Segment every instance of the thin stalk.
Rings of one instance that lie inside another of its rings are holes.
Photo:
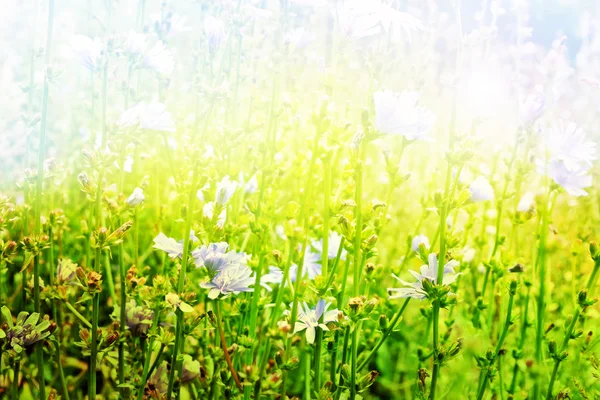
[[[492,360],[490,360],[490,369],[498,357],[509,330],[509,329],[512,324],[511,317],[512,319],[512,312],[514,300],[515,292],[511,292],[509,299],[504,327],[494,351]],[[477,395],[477,400],[481,400],[485,393],[489,379],[489,373],[484,373],[483,380],[480,389]]]
[[[535,358],[538,368],[541,368],[543,361],[543,356],[542,345],[544,338],[544,331],[543,327],[545,307],[546,283],[546,251],[547,233],[549,228],[549,224],[551,205],[551,189],[549,188],[546,196],[545,207],[542,214],[539,232],[538,252],[536,262],[536,268],[538,275],[539,290],[537,300],[536,332],[535,353]],[[533,398],[540,398],[540,381],[536,379],[533,389]]]
[[[188,201],[188,207],[185,226],[184,245],[181,267],[177,289],[178,294],[183,292],[187,267],[189,258],[190,240],[190,233],[194,211],[194,209],[196,188],[198,180],[198,165],[196,162],[193,173],[193,183],[190,190]],[[183,312],[178,308],[176,312],[177,320],[176,318],[175,341],[171,362],[171,367],[168,384],[167,399],[171,399],[171,394],[172,394],[177,363],[177,358],[183,339]]]
[[[243,391],[243,386],[240,380],[236,371],[233,366],[228,350],[223,328],[222,323],[222,315],[220,309],[219,301],[217,300],[214,302],[215,306],[216,320],[217,326],[219,333],[222,347],[227,364],[237,386],[240,391]]]
[[[64,300],[64,303],[69,310],[89,329],[91,329],[92,325],[83,315],[79,313],[73,305],[66,300]]]
[[[517,351],[519,353],[521,353],[524,347],[526,337],[527,325],[528,327],[527,317],[529,305],[530,292],[530,288],[528,286],[527,291],[525,298],[525,302],[524,309],[522,315],[522,322],[520,334],[520,338]],[[517,379],[518,374],[519,370],[518,360],[516,360],[513,369],[513,376],[508,391],[510,394],[514,394],[516,389]]]
[[[323,329],[316,329],[316,337],[314,355],[314,369],[315,373],[314,378],[314,388],[315,392],[319,393],[321,386],[322,362],[321,363],[322,354],[321,356],[323,344]]]
[[[304,370],[304,399],[309,400],[311,399],[311,393],[310,389],[311,385],[311,362],[310,358],[311,358],[310,352],[306,351],[304,362],[305,369]]]
[[[374,346],[369,354],[357,368],[357,372],[359,372],[368,365],[369,362],[386,340],[395,328],[401,317],[408,305],[410,298],[407,298],[401,307],[396,313],[391,320],[387,328],[382,333],[382,335],[375,346]]]
[[[88,398],[91,400],[96,398],[97,391],[96,388],[97,352],[98,338],[98,324],[100,303],[99,305],[100,296],[98,292],[93,294],[92,303],[92,312],[91,333],[92,337],[91,342],[90,365],[89,370],[88,393]],[[95,267],[96,271],[99,271],[101,267],[101,251],[100,247],[96,247],[96,258]]]
[[[573,332],[581,314],[583,308],[578,307],[568,327],[567,327],[563,341],[560,347],[557,351],[558,355],[566,351],[569,341],[572,337]],[[552,374],[546,395],[546,399],[552,399],[552,394],[554,383],[557,377],[560,365],[563,360],[557,356],[554,361],[554,365]],[[593,291],[597,275],[600,268],[600,259],[595,261],[593,270],[588,280],[586,287],[589,297],[593,296]]]
[[[160,318],[160,309],[155,309],[154,313],[151,330],[150,331],[150,341],[147,347],[147,353],[144,359],[144,364],[141,383],[138,390],[138,394],[137,399],[142,400],[144,393],[146,384],[151,372],[149,368],[150,366],[151,357],[156,334],[155,335]]]
[[[15,363],[13,371],[12,392],[11,396],[12,400],[19,400],[19,378],[21,360],[19,359],[14,362]]]
[[[44,76],[44,84],[42,102],[42,113],[40,127],[37,172],[34,211],[34,221],[35,227],[34,231],[36,235],[41,235],[42,231],[41,226],[41,208],[44,173],[44,164],[46,145],[46,134],[48,107],[49,89],[49,83],[48,70],[50,63],[54,13],[54,0],[50,0],[48,6],[48,16],[47,37],[45,53]],[[36,345],[37,362],[40,397],[46,399],[44,373],[44,367],[43,342],[39,341]],[[40,295],[39,274],[40,254],[34,255],[34,311],[40,313]]]

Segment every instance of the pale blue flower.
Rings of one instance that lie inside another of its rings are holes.
[[[381,91],[374,94],[375,111],[376,113],[374,126],[379,132],[387,134],[402,135],[408,140],[427,140],[430,132],[436,120],[435,115],[429,110],[418,105],[419,95],[417,92],[407,92],[395,93],[387,91]]]
[[[484,177],[480,176],[473,181],[469,187],[469,191],[471,195],[470,200],[474,202],[486,201],[494,199],[494,191],[491,185],[488,180]]]
[[[142,189],[138,187],[136,187],[133,191],[131,195],[127,198],[126,202],[130,207],[134,207],[142,203],[145,199],[145,197]]]
[[[411,246],[412,250],[416,252],[419,251],[420,246],[423,245],[426,250],[429,250],[430,246],[429,240],[427,236],[425,235],[416,235],[412,240]]]
[[[226,297],[232,294],[237,294],[241,292],[252,292],[254,289],[249,286],[254,285],[255,281],[252,270],[247,266],[242,264],[231,264],[223,268],[208,282],[201,283],[200,286],[205,289],[209,289],[208,297],[211,299],[217,299],[220,295]]]
[[[322,299],[317,302],[316,308],[310,308],[305,301],[302,308],[299,304],[297,320],[294,327],[294,333],[300,332],[306,329],[306,339],[309,344],[313,344],[316,336],[316,328],[320,328],[324,331],[330,331],[326,324],[338,321],[339,319],[340,311],[336,309],[327,311],[331,304]],[[286,310],[286,314],[289,315],[289,310]]]
[[[237,186],[237,182],[230,180],[229,176],[225,176],[217,185],[215,197],[215,202],[222,206],[226,205],[234,194],[236,190]]]
[[[423,281],[428,280],[434,283],[437,283],[438,266],[438,261],[435,253],[431,253],[428,258],[428,264],[421,266],[420,273],[410,270],[409,272],[417,279],[412,284],[401,279],[394,274],[391,275],[406,287],[398,288],[388,288],[389,299],[412,297],[412,298],[423,299],[426,297],[426,293],[423,287]],[[444,267],[442,285],[449,285],[456,281],[459,274],[454,272],[454,268],[458,266],[459,262],[455,260],[450,260]]]

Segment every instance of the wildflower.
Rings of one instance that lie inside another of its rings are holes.
[[[519,108],[519,113],[522,124],[527,127],[534,123],[540,116],[543,112],[545,107],[545,98],[544,94],[541,89],[529,94],[522,103]]]
[[[72,56],[83,66],[92,72],[96,71],[101,67],[103,54],[104,54],[104,47],[99,38],[91,39],[90,37],[83,35],[75,35],[71,41],[71,48]]]
[[[338,233],[334,231],[329,233],[328,248],[328,259],[335,259],[339,250],[342,240],[342,236]],[[313,240],[311,243],[313,248],[320,254],[320,258],[322,259],[323,245],[323,239],[317,240]],[[346,259],[347,252],[344,248],[339,258],[342,260]],[[310,255],[309,258],[314,256]]]
[[[420,273],[413,271],[409,271],[417,280],[413,283],[406,282],[398,277],[394,274],[391,275],[406,287],[398,288],[388,288],[389,295],[389,299],[412,297],[412,298],[423,299],[427,296],[427,294],[423,287],[423,281],[427,280],[437,285],[438,261],[435,253],[431,253],[428,258],[428,264],[421,266]],[[459,274],[454,272],[454,268],[460,264],[455,260],[450,260],[444,267],[442,285],[448,285],[454,282],[457,278]]]
[[[144,306],[138,306],[133,298],[127,302],[126,309],[126,324],[134,336],[146,336],[147,333],[152,324],[154,313],[152,310]]]
[[[242,260],[245,261],[245,257],[240,257],[238,252],[227,252],[228,247],[228,243],[224,242],[220,242],[218,243],[212,243],[200,247],[192,252],[192,256],[194,260],[196,267],[205,267],[213,275],[225,267],[226,265],[233,264]]]
[[[587,196],[587,193],[584,189],[592,186],[592,176],[588,174],[588,169],[584,168],[580,168],[572,170],[568,168],[563,161],[554,161],[548,165],[547,170],[548,176],[552,178],[555,182],[566,190],[571,196]]]
[[[217,185],[215,199],[216,203],[222,206],[226,205],[234,194],[237,187],[237,181],[231,181],[229,177],[225,176]]]
[[[127,198],[126,202],[130,207],[134,207],[142,203],[145,199],[142,188],[136,187],[133,191],[131,195]]]
[[[182,301],[177,294],[173,293],[167,293],[169,294],[165,295],[165,300],[168,305],[171,306],[174,311],[177,308],[181,310],[181,311],[185,313],[194,311],[193,310],[193,308],[188,304]]]
[[[215,299],[222,295],[226,297],[232,294],[237,294],[241,292],[250,292],[255,289],[249,287],[255,283],[252,271],[249,267],[243,264],[231,264],[221,270],[214,276],[210,282],[201,283],[200,286],[205,289],[209,289],[208,297],[211,299]]]
[[[5,338],[8,346],[19,355],[25,348],[27,348],[51,335],[50,329],[51,324],[47,318],[40,321],[40,314],[35,312],[30,314],[24,311],[19,313],[14,324],[11,313],[7,306],[2,306],[1,312],[6,324],[0,331],[0,338]]]
[[[494,198],[494,192],[492,187],[487,179],[481,176],[473,181],[469,187],[469,191],[471,195],[470,199],[474,202],[493,200]]]
[[[408,140],[427,140],[436,119],[435,115],[429,110],[418,105],[419,94],[416,92],[407,92],[395,93],[387,91],[374,93],[375,111],[376,109],[375,128],[380,132],[389,134],[402,135]]]
[[[244,190],[246,194],[251,194],[255,193],[258,189],[258,181],[256,177],[256,175],[253,175],[248,182],[246,182],[244,186]]]
[[[587,139],[585,134],[582,129],[578,127],[576,123],[567,121],[560,120],[542,133],[545,135],[545,144],[547,148],[550,163],[557,161],[562,161],[567,169],[571,171],[590,168],[593,162],[597,157],[596,143]]]
[[[178,242],[174,239],[168,237],[161,232],[154,239],[154,244],[153,248],[164,251],[168,253],[169,257],[174,258],[181,258],[183,254],[183,244]]]
[[[142,33],[138,33],[131,29],[127,34],[123,48],[126,54],[133,59],[138,58],[143,53],[146,46],[146,35]]]
[[[160,131],[173,132],[175,131],[175,125],[171,113],[167,111],[165,105],[161,103],[153,103],[149,104],[143,103],[139,103],[122,113],[117,124],[121,128],[125,128],[135,126],[139,126],[140,129],[144,129]]]
[[[215,202],[209,202],[203,205],[203,213],[204,217],[212,221],[214,214]],[[224,207],[220,212],[217,219],[217,227],[222,228],[223,228],[226,220],[227,215],[227,211]]]
[[[390,32],[397,38],[397,35],[405,35],[410,42],[413,32],[419,31],[423,29],[423,25],[419,19],[408,13],[399,11],[379,0],[374,0],[369,2],[365,2],[361,0],[348,0],[343,3],[342,9],[338,10],[340,20],[341,28],[345,35],[355,40]]]
[[[429,250],[430,246],[429,240],[427,236],[423,235],[416,235],[412,240],[411,247],[413,251],[418,252],[421,245],[427,250]]]
[[[273,290],[266,284],[272,283],[270,284],[277,284],[281,285],[283,281],[283,271],[279,268],[275,266],[269,266],[268,268],[269,272],[261,277],[261,285],[269,291]]]
[[[191,355],[187,354],[183,354],[182,369],[181,379],[182,383],[189,382],[199,377],[200,377],[200,363],[198,360],[194,360]]]
[[[144,54],[141,66],[143,67],[164,75],[170,75],[174,69],[174,59],[170,50],[164,46],[163,42],[159,41]]]
[[[204,191],[208,190],[210,188],[210,184],[208,183],[206,183],[202,188],[198,189],[196,196],[200,201],[204,201]]]
[[[77,264],[73,263],[70,259],[62,258],[58,259],[57,274],[57,283],[60,284],[72,282],[75,279],[76,275]]]
[[[331,304],[322,299],[317,302],[316,308],[309,308],[305,301],[298,311],[297,320],[294,327],[294,333],[300,332],[306,329],[306,339],[309,344],[313,344],[316,336],[316,328],[320,328],[324,331],[330,331],[326,324],[337,321],[339,317],[340,311],[336,309],[327,311],[330,305]],[[286,310],[286,314],[289,314],[289,310]]]
[[[535,197],[534,193],[530,192],[526,192],[521,198],[517,206],[517,211],[520,212],[527,212],[535,208]]]
[[[210,53],[213,54],[218,49],[225,38],[226,34],[226,29],[225,24],[222,20],[218,19],[213,16],[207,16],[204,21],[204,31],[208,39],[208,45]]]

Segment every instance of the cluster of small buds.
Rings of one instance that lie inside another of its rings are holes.
[[[44,249],[48,248],[49,244],[48,245],[49,237],[46,235],[42,235],[40,236],[36,236],[32,237],[28,236],[24,237],[21,243],[25,251],[35,255],[39,254]]]
[[[127,272],[126,279],[129,285],[130,289],[134,289],[145,285],[146,281],[146,277],[141,277],[138,275],[136,266],[134,265],[129,268]]]
[[[95,242],[95,247],[102,249],[110,249],[110,247],[121,243],[123,238],[125,234],[133,225],[132,221],[128,221],[111,233],[107,228],[103,227],[99,228],[94,232]]]
[[[367,318],[377,305],[378,304],[378,300],[374,298],[367,301],[365,296],[349,298],[346,314],[352,321],[356,322],[363,319]]]
[[[102,292],[102,273],[95,271],[86,271],[81,267],[76,268],[76,275],[80,285],[91,295]]]
[[[14,241],[6,241],[6,242],[0,239],[0,261],[5,261],[3,262],[11,263],[11,257],[15,255],[17,251],[17,243]]]

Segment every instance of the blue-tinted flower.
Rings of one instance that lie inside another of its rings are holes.
[[[84,67],[93,72],[97,71],[102,65],[104,51],[104,47],[99,38],[91,39],[90,37],[82,35],[75,35],[71,41],[71,52],[73,57]]]
[[[209,50],[211,54],[215,52],[220,46],[226,36],[226,27],[225,23],[221,20],[213,16],[209,16],[204,19],[204,31],[207,37]]]
[[[575,122],[560,120],[544,132],[546,149],[548,153],[548,162],[561,161],[568,170],[579,170],[591,168],[593,161],[597,159],[597,151],[595,142],[588,140],[583,130],[577,126]]]
[[[389,134],[402,135],[408,140],[426,140],[436,120],[435,115],[429,110],[418,105],[419,94],[416,92],[407,92],[395,93],[387,91],[383,91],[374,93],[375,113],[375,128],[382,133]]]
[[[154,239],[154,244],[153,248],[164,251],[172,258],[181,258],[183,254],[184,247],[182,243],[177,242],[175,239],[167,237],[166,235],[161,232]]]
[[[592,177],[589,173],[589,169],[583,168],[569,169],[564,161],[553,161],[548,165],[547,170],[548,176],[552,178],[555,182],[566,190],[570,195],[579,197],[580,196],[586,196],[589,194],[584,190],[592,185]]]
[[[254,285],[255,281],[252,270],[247,266],[243,264],[231,264],[224,268],[223,268],[208,282],[201,283],[200,286],[205,289],[209,289],[208,297],[211,299],[217,299],[220,295],[226,297],[232,294],[237,294],[241,292],[252,292],[254,289],[249,286]]]
[[[313,344],[316,336],[316,328],[319,328],[325,331],[330,331],[326,324],[338,321],[339,319],[340,311],[336,309],[327,311],[331,304],[326,302],[325,300],[319,300],[315,308],[309,308],[306,302],[303,303],[303,307],[299,307],[297,319],[294,328],[294,333],[300,332],[306,329],[306,339],[309,344]],[[288,310],[285,314],[289,314]]]
[[[218,243],[211,243],[208,245],[204,245],[192,252],[192,256],[194,260],[196,267],[204,267],[214,274],[221,270],[224,267],[229,264],[240,261],[240,258],[238,257],[236,252],[231,252],[227,253],[228,243],[224,242],[220,242]],[[233,254],[228,257],[229,253]]]
[[[134,336],[145,336],[152,324],[154,313],[150,308],[143,306],[138,306],[133,298],[126,303],[126,324]]]
[[[175,124],[171,113],[166,110],[166,106],[161,103],[152,103],[148,104],[144,103],[140,103],[132,107],[122,113],[117,124],[121,128],[125,128],[135,126],[139,126],[140,129],[144,129],[160,131],[173,132],[175,131]]]
[[[429,240],[427,236],[425,235],[416,235],[412,240],[411,246],[412,250],[416,252],[419,251],[420,246],[423,245],[426,250],[429,250],[430,246]]]
[[[342,240],[342,236],[338,233],[334,231],[329,233],[328,248],[328,259],[335,259],[339,250]],[[320,258],[322,258],[323,246],[323,239],[317,240],[313,240],[311,243],[313,248],[321,255]],[[341,253],[340,257],[341,261],[346,259],[347,252],[344,248]]]
[[[212,221],[214,213],[215,203],[216,202],[209,202],[203,205],[203,213],[204,217]],[[217,218],[217,222],[216,223],[217,227],[222,228],[223,228],[224,225],[226,220],[227,214],[227,210],[226,208],[222,208]]]
[[[400,288],[388,288],[389,299],[402,298],[410,297],[420,299],[424,299],[427,294],[423,288],[423,281],[428,280],[434,283],[437,283],[438,266],[438,261],[435,253],[431,253],[428,258],[428,264],[421,266],[420,273],[411,270],[409,271],[417,280],[412,283],[407,282],[399,278],[394,274],[391,275],[406,287]],[[456,281],[459,274],[454,272],[454,268],[458,266],[459,262],[455,260],[450,260],[444,267],[442,285],[449,285]]]
[[[164,75],[170,75],[173,71],[175,62],[171,51],[167,48],[164,45],[160,40],[155,45],[145,52],[140,66]]]
[[[215,197],[215,202],[222,206],[226,205],[234,194],[236,190],[237,186],[237,182],[230,180],[229,176],[225,176],[217,185]]]
[[[469,191],[471,195],[470,200],[474,202],[486,201],[494,199],[494,191],[491,185],[487,179],[481,176],[473,181],[469,187]]]
[[[138,187],[136,187],[133,191],[131,195],[127,198],[126,202],[130,207],[134,207],[142,203],[145,199],[145,197],[142,189]]]

